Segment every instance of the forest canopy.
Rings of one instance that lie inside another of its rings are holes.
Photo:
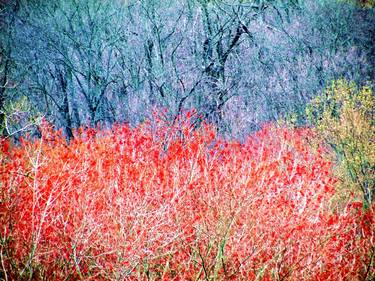
[[[240,138],[257,129],[265,122],[274,121],[296,114],[301,125],[307,120],[302,115],[308,102],[334,80],[344,78],[362,85],[374,79],[374,11],[371,1],[316,0],[290,0],[222,1],[188,0],[182,1],[128,0],[79,1],[75,0],[38,1],[12,0],[3,2],[0,11],[0,121],[2,134],[13,135],[44,117],[63,130],[67,138],[72,138],[72,128],[101,124],[107,127],[115,123],[129,123],[135,125],[147,119],[154,108],[166,108],[170,117],[174,118],[185,108],[196,108],[206,121],[214,123],[223,134]]]

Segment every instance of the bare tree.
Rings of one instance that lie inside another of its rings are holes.
[[[290,112],[303,112],[305,104],[331,80],[343,76],[360,84],[373,78],[374,48],[372,42],[374,9],[363,9],[341,1],[314,0],[298,1],[259,0],[247,1],[234,0],[218,1],[199,0],[189,1],[162,0],[98,1],[91,0],[81,1],[74,0],[46,2],[20,0],[18,9],[12,25],[6,25],[2,34],[9,48],[2,48],[2,53],[11,51],[12,67],[5,71],[6,60],[2,60],[2,81],[10,72],[20,82],[15,94],[19,96],[26,95],[36,108],[59,127],[63,127],[68,137],[73,137],[72,128],[83,125],[93,126],[98,123],[110,125],[114,122],[139,122],[149,115],[153,107],[167,107],[172,119],[184,109],[194,107],[209,121],[214,123],[225,133],[240,136],[258,128],[261,123],[286,117]]]

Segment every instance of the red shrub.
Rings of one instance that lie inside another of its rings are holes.
[[[46,125],[42,129],[43,138],[9,147],[8,142],[2,142],[0,176],[1,196],[0,220],[2,241],[1,256],[2,270],[8,279],[85,280],[131,280],[154,279],[173,280],[220,279],[249,280],[362,280],[373,275],[374,232],[372,211],[363,212],[358,204],[349,204],[342,210],[333,210],[330,202],[334,192],[335,179],[330,176],[331,165],[319,155],[312,153],[305,140],[313,136],[311,130],[279,128],[268,126],[248,139],[244,144],[220,139],[208,125],[193,131],[189,120],[180,119],[172,126],[160,120],[153,124],[147,123],[134,129],[124,126],[119,126],[110,131],[77,130],[75,139],[68,145],[60,134]]]

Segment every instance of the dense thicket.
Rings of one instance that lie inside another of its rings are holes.
[[[86,0],[10,0],[0,2],[0,280],[373,280],[375,275],[375,235],[374,212],[375,188],[374,47],[375,17],[374,0]]]
[[[332,151],[331,157],[336,164],[336,174],[340,179],[340,183],[337,188],[344,191],[343,195],[347,195],[349,190],[353,193],[360,194],[365,205],[371,205],[375,198],[375,127],[374,104],[375,99],[372,91],[370,87],[366,86],[359,88],[353,83],[349,83],[344,80],[337,80],[320,95],[316,96],[306,110],[308,118],[317,129],[321,138]]]
[[[348,1],[323,0],[255,1],[174,1],[136,0],[122,1],[78,1],[74,0],[46,1],[11,0],[1,6],[0,13],[0,54],[0,120],[3,133],[12,134],[42,115],[59,127],[63,127],[66,135],[72,138],[72,128],[99,123],[110,125],[117,121],[135,124],[149,116],[153,107],[166,107],[171,117],[175,116],[184,108],[196,107],[206,120],[216,123],[223,132],[236,136],[241,136],[259,127],[260,123],[285,117],[289,112],[302,112],[306,103],[331,80],[344,77],[361,85],[374,78],[374,10]]]
[[[68,145],[64,137],[45,124],[41,129],[42,137],[34,141],[24,140],[18,147],[7,141],[0,142],[0,278],[4,280],[373,280],[375,247],[374,209],[370,205],[367,210],[362,209],[362,203],[352,196],[340,204],[333,203],[337,178],[332,175],[332,163],[325,159],[324,146],[319,146],[316,151],[308,144],[316,135],[313,129],[294,129],[266,126],[243,143],[223,140],[215,135],[215,129],[206,125],[194,131],[191,113],[178,119],[174,125],[158,119],[133,129],[127,126],[118,126],[109,131],[88,129],[75,132],[75,139]]]

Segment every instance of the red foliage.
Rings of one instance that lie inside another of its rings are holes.
[[[81,130],[75,131],[75,138],[68,146],[61,134],[47,125],[42,128],[42,138],[34,141],[24,140],[20,146],[12,146],[2,141],[0,174],[1,198],[0,219],[2,243],[1,256],[2,269],[10,279],[34,279],[61,280],[71,279],[100,280],[136,280],[151,279],[174,280],[216,279],[255,280],[361,280],[374,274],[371,260],[374,253],[374,215],[371,210],[364,212],[358,204],[348,204],[344,210],[333,210],[330,203],[334,192],[335,179],[330,176],[331,164],[320,156],[311,152],[305,140],[313,135],[309,129],[290,129],[267,126],[243,143],[221,140],[212,127],[204,125],[199,130],[192,130],[189,114],[187,119],[179,118],[172,126],[163,121],[150,122],[133,129],[127,126],[118,126],[109,131]]]

